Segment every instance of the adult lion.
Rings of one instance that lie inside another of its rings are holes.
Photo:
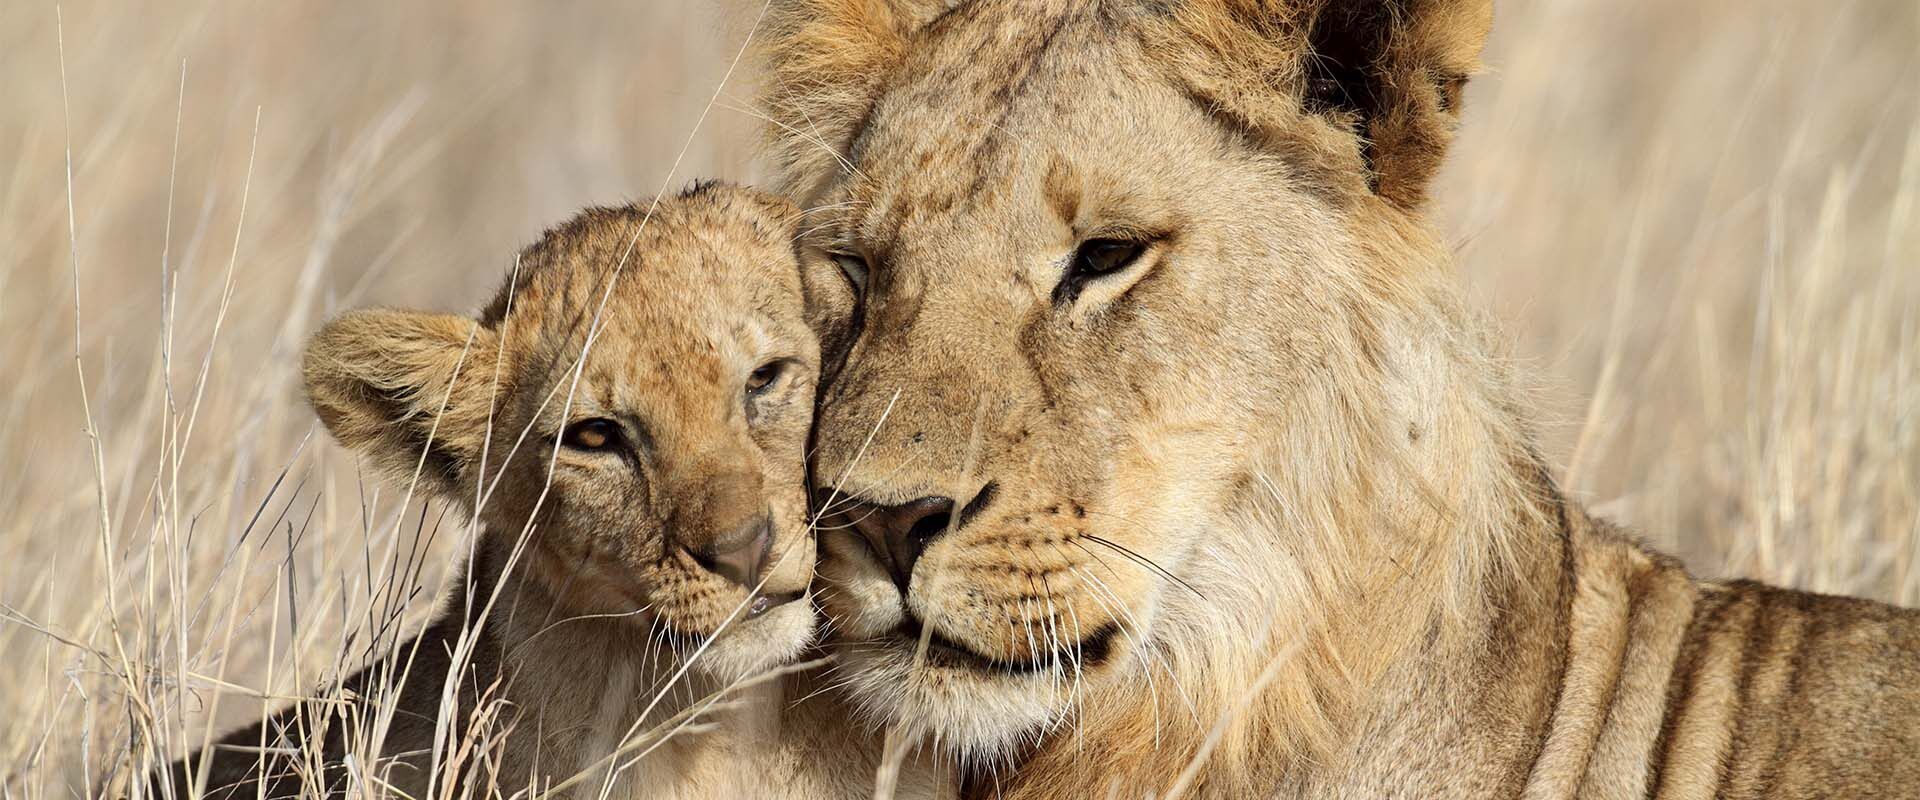
[[[821,571],[853,698],[877,719],[924,731],[974,765],[974,788],[1017,797],[1104,794],[1353,797],[1852,797],[1920,793],[1920,616],[1883,605],[1736,583],[1703,583],[1562,496],[1540,458],[1506,370],[1459,297],[1446,249],[1422,210],[1491,20],[1489,0],[978,0],[774,0],[769,99],[789,189],[823,211],[812,235],[863,289],[862,328],[820,410],[815,479],[858,534],[823,534]]]

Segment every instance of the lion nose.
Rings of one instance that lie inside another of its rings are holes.
[[[744,587],[751,591],[756,587],[773,538],[773,523],[770,513],[753,519],[730,535],[718,537],[702,547],[682,546],[706,570],[728,581]]]
[[[854,529],[862,535],[887,567],[897,587],[904,595],[910,582],[914,565],[929,544],[953,527],[952,515],[954,503],[949,497],[927,496],[899,505],[890,506],[861,503],[844,513]]]

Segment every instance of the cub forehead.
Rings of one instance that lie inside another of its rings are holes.
[[[760,190],[707,181],[678,194],[616,207],[590,208],[549,231],[521,254],[514,270],[482,317],[491,326],[503,321],[509,306],[519,321],[532,322],[546,336],[568,337],[583,334],[587,322],[597,316],[609,321],[623,317],[654,326],[688,328],[710,336],[726,334],[715,324],[750,314],[768,317],[778,326],[803,320],[804,299],[792,238],[800,211],[786,199]]]

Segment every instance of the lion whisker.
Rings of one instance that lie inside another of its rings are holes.
[[[1206,599],[1206,595],[1190,584],[1159,565],[1152,560],[1120,544],[1091,533],[1083,533],[1082,537],[1120,553],[1156,574],[1189,590],[1202,600]]]
[[[1166,661],[1166,655],[1151,646],[1134,632],[1139,628],[1137,620],[1100,577],[1073,567],[1074,574],[1094,590],[1090,597],[1112,616],[1122,621],[1117,630],[1130,644],[1133,651],[1140,654],[1147,664],[1144,674],[1148,682],[1150,694],[1155,701],[1155,741],[1157,746],[1161,729],[1159,713],[1158,685],[1153,668],[1155,664],[1173,674],[1172,665]],[[1197,717],[1199,712],[1192,699],[1184,693],[1184,688],[1176,682],[1173,687],[1177,695],[1192,715]]]

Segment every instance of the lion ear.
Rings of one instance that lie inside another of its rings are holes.
[[[775,155],[789,184],[779,187],[785,193],[804,200],[812,196],[814,185],[832,173],[888,76],[901,61],[908,38],[917,30],[954,5],[956,0],[773,0],[767,10],[760,50],[766,69],[766,95]]]
[[[419,470],[422,486],[455,499],[466,496],[457,490],[465,466],[478,460],[487,432],[498,335],[473,320],[453,315],[377,309],[351,312],[328,323],[309,340],[302,363],[306,392],[319,418],[341,444],[365,456],[385,473],[405,481]]]
[[[1492,0],[1191,0],[1172,11],[1176,28],[1198,52],[1175,63],[1186,79],[1220,111],[1257,130],[1279,125],[1300,111],[1319,116],[1352,133],[1345,147],[1356,148],[1370,190],[1397,206],[1414,211],[1424,204],[1430,181],[1439,168],[1459,117],[1461,94],[1469,77],[1479,69],[1479,58],[1492,23]]]

